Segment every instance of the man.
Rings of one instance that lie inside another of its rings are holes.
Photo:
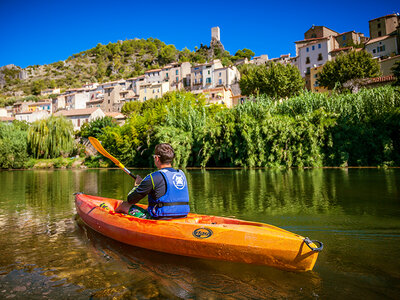
[[[128,195],[127,200],[123,202],[117,207],[116,212],[129,214],[136,217],[150,219],[166,219],[186,217],[189,212],[189,197],[186,178],[184,173],[180,170],[176,170],[172,168],[172,163],[175,155],[172,146],[166,143],[162,143],[155,146],[154,162],[158,170],[146,176],[143,180],[138,176],[135,182],[135,186]],[[148,207],[146,210],[134,205],[147,195],[148,197]]]

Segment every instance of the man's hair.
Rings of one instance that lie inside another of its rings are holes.
[[[161,163],[172,163],[175,156],[174,151],[171,145],[167,143],[162,143],[155,146],[155,155],[158,155],[160,159]]]

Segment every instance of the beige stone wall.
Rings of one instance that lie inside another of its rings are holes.
[[[396,30],[397,26],[399,26],[399,18],[398,16],[393,14],[394,15],[374,19],[369,21],[369,24],[370,38],[373,39],[378,37],[387,35]]]
[[[396,55],[398,56],[393,57],[383,60],[380,61],[380,65],[382,74],[382,76],[393,75],[393,71],[391,69],[394,65],[396,62],[400,61],[400,55]]]
[[[334,36],[338,34],[338,33],[330,29],[323,26],[314,26],[309,29],[309,30],[305,32],[304,37],[306,39],[319,38],[323,37]]]
[[[312,92],[327,92],[328,90],[326,87],[320,86],[318,82],[319,74],[322,70],[323,66],[318,66],[320,67],[312,68],[311,67],[310,74],[310,88]]]

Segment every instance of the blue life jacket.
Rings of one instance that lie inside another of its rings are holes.
[[[186,177],[184,173],[180,170],[177,170],[177,172],[173,172],[166,169],[161,169],[163,170],[157,171],[164,177],[166,184],[166,193],[158,199],[155,199],[148,194],[148,199],[149,205],[148,210],[151,216],[156,218],[165,217],[175,218],[182,217],[186,217],[190,210],[189,203],[189,196]]]

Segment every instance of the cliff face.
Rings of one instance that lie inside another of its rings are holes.
[[[24,76],[26,76],[26,72],[24,71],[19,67],[12,64],[11,64],[4,66],[0,67],[0,88],[3,88],[10,80],[19,79],[24,79]]]

